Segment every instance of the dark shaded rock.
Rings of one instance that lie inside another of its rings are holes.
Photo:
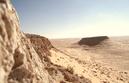
[[[79,45],[83,45],[94,46],[99,44],[105,40],[109,39],[109,37],[105,36],[100,36],[96,37],[92,37],[82,38],[78,43]]]

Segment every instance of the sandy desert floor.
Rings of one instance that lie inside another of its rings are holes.
[[[79,38],[75,39],[53,39],[51,40],[52,44],[58,49],[52,49],[51,52],[52,56],[50,58],[53,63],[63,66],[67,68],[69,67],[73,68],[74,72],[74,73],[85,76],[87,78],[91,79],[92,81],[92,83],[129,83],[129,37],[111,37],[109,40],[99,45],[93,47],[85,46],[80,46],[76,43],[80,40]]]

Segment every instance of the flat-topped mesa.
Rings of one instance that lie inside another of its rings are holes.
[[[96,37],[91,37],[83,38],[77,43],[80,45],[86,45],[91,46],[95,46],[108,39],[110,38],[107,36],[98,36]]]

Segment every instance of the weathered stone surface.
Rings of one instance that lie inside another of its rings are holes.
[[[69,82],[69,81],[65,80],[63,71],[64,72],[68,72],[65,69],[65,68],[57,66],[52,63],[51,62],[47,56],[50,55],[49,50],[50,49],[53,47],[49,41],[47,40],[49,39],[40,36],[32,35],[27,35],[27,37],[21,32],[20,31],[19,20],[17,16],[16,12],[12,5],[11,6],[10,0],[0,0],[0,83],[58,83],[62,81]],[[67,73],[71,76],[75,78],[75,77],[79,79],[76,83],[80,83],[80,80],[88,80],[84,82],[82,83],[90,83],[90,81],[88,79],[79,77],[80,76],[76,76],[73,74],[71,74]],[[52,68],[50,67],[54,67],[54,71],[57,71],[57,74],[56,72],[51,75],[50,72],[54,72],[48,70]]]
[[[41,54],[44,55],[50,55],[49,50],[54,47],[52,45],[51,43],[48,39],[48,38],[38,35],[32,34],[26,34],[26,37],[29,38],[32,44],[36,51],[38,51],[38,49],[42,49],[40,51],[40,53],[47,53],[45,54]],[[37,49],[36,50],[36,48],[37,48]]]
[[[42,63],[42,62],[38,56],[38,55],[30,44],[29,45],[30,41],[28,40],[27,40],[23,33],[20,32],[19,25],[19,20],[16,13],[14,8],[12,6],[10,2],[10,0],[1,0],[0,3],[0,73],[1,71],[0,78],[0,83],[8,83],[6,82],[13,83],[17,82],[26,83],[32,83],[41,82],[48,83],[49,81],[49,77],[47,71],[44,70],[44,66]]]
[[[79,45],[83,45],[94,46],[99,44],[105,40],[110,38],[106,37],[108,36],[100,36],[96,37],[83,38],[78,42]]]
[[[32,41],[30,42],[35,44],[34,47],[35,45],[39,46],[39,45],[45,49],[50,49],[54,47],[52,45],[48,38],[38,35],[34,34],[25,34],[27,37],[28,38]]]

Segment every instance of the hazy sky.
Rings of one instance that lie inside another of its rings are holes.
[[[39,34],[50,38],[58,38],[77,37],[96,36],[103,35],[116,36],[129,35],[129,0],[12,0],[14,5],[17,10],[20,17],[21,27],[22,31],[26,32]]]

